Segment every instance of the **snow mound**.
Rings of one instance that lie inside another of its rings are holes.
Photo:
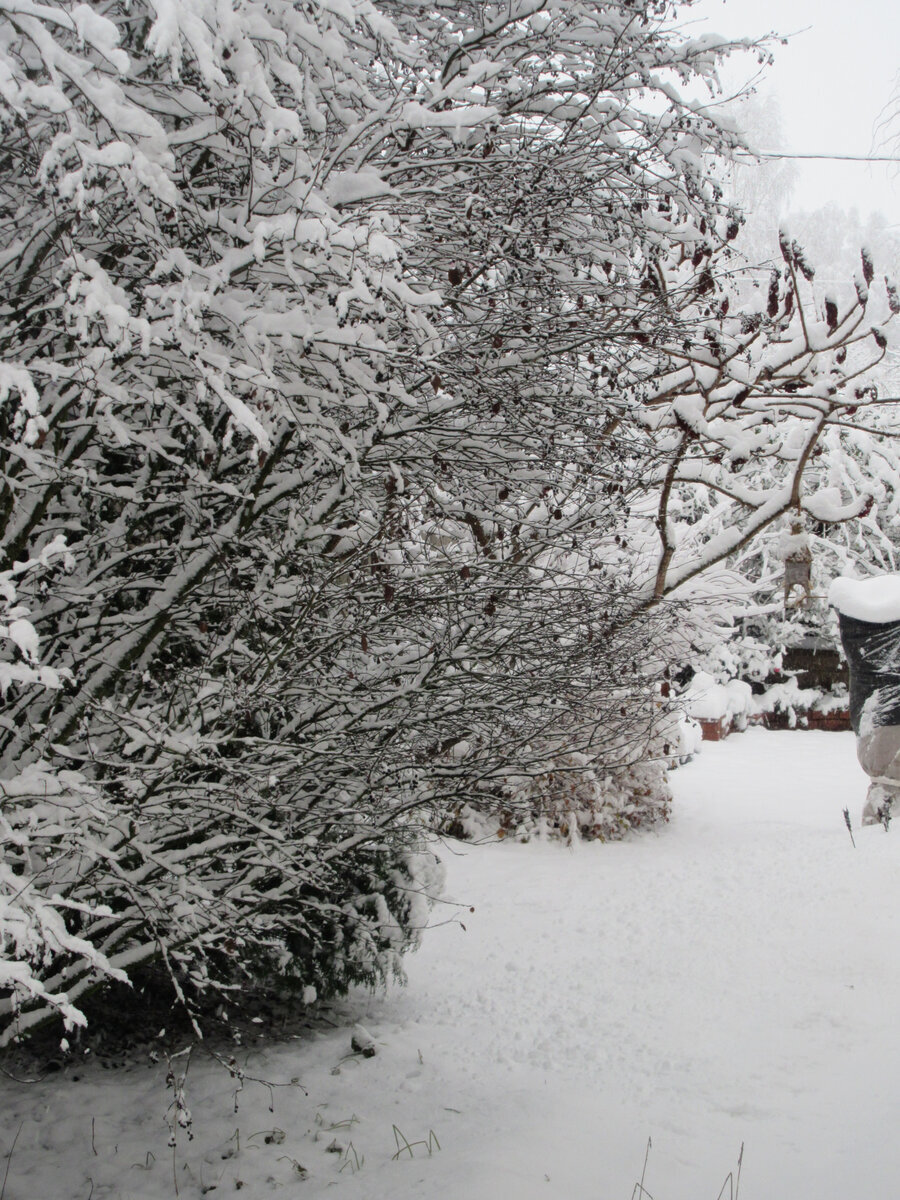
[[[725,684],[720,684],[709,674],[701,671],[696,673],[682,697],[689,715],[696,720],[715,720],[725,718],[746,717],[752,709],[752,690],[749,684],[739,680],[731,680]]]
[[[900,573],[860,580],[841,575],[832,582],[828,595],[828,603],[844,615],[865,622],[880,624],[900,620]]]

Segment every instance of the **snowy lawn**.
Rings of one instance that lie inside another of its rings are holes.
[[[305,1090],[246,1082],[235,1110],[235,1085],[221,1067],[199,1056],[192,1061],[185,1089],[196,1136],[168,1150],[164,1068],[141,1065],[118,1071],[72,1066],[36,1085],[3,1080],[0,1133],[4,1157],[18,1132],[2,1200],[152,1200],[215,1190],[217,1195],[323,1197],[356,1200],[629,1200],[652,1138],[644,1185],[655,1200],[715,1200],[744,1143],[741,1200],[895,1200],[900,1191],[900,1022],[900,830],[857,829],[855,851],[841,817],[846,804],[856,818],[866,793],[851,734],[753,732],[704,747],[701,757],[672,776],[677,800],[670,826],[619,844],[457,846],[447,854],[448,892],[469,909],[439,908],[422,950],[409,960],[409,986],[375,998],[358,994],[340,1008],[335,1030],[240,1056],[250,1074],[273,1081],[301,1080]],[[375,1057],[348,1056],[353,1023],[360,1020],[376,1038]]]

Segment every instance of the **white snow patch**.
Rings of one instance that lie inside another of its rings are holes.
[[[244,1086],[198,1050],[184,1084],[195,1136],[168,1148],[166,1065],[116,1071],[77,1061],[34,1085],[5,1078],[0,1100],[0,1157],[7,1156],[20,1125],[6,1196],[88,1196],[172,1200],[174,1170],[182,1197],[196,1197],[213,1183],[220,1195],[301,1195],[307,1200],[499,1200],[627,1200],[641,1176],[648,1136],[653,1138],[644,1185],[657,1200],[715,1200],[745,1144],[740,1193],[743,1200],[895,1200],[900,1161],[896,1114],[900,1029],[892,1017],[900,1008],[900,835],[858,827],[853,849],[841,813],[849,805],[855,822],[867,789],[849,733],[751,731],[715,744],[673,776],[676,801],[670,825],[622,842],[580,844],[577,854],[557,843],[445,846],[451,907],[437,910],[421,950],[408,960],[409,985],[376,997],[362,988],[328,1015],[339,1026],[263,1047],[234,1047]],[[361,1022],[378,1044],[376,1057],[347,1056],[353,1027]]]
[[[13,641],[26,659],[30,662],[36,662],[39,654],[39,637],[32,623],[23,617],[11,621],[6,629],[0,626],[0,631]]]

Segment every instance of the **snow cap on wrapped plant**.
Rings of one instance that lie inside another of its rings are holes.
[[[861,580],[839,575],[832,583],[828,595],[828,603],[844,615],[860,621],[876,624],[883,624],[900,620],[900,574],[891,574]]]

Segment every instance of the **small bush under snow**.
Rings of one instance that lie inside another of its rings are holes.
[[[480,840],[496,837],[527,841],[537,837],[559,838],[570,842],[579,839],[608,841],[620,839],[633,830],[668,820],[672,797],[663,761],[648,761],[607,769],[582,754],[560,755],[545,772],[532,775],[511,775],[504,780],[489,807],[464,802],[444,826],[445,831],[462,839]]]

